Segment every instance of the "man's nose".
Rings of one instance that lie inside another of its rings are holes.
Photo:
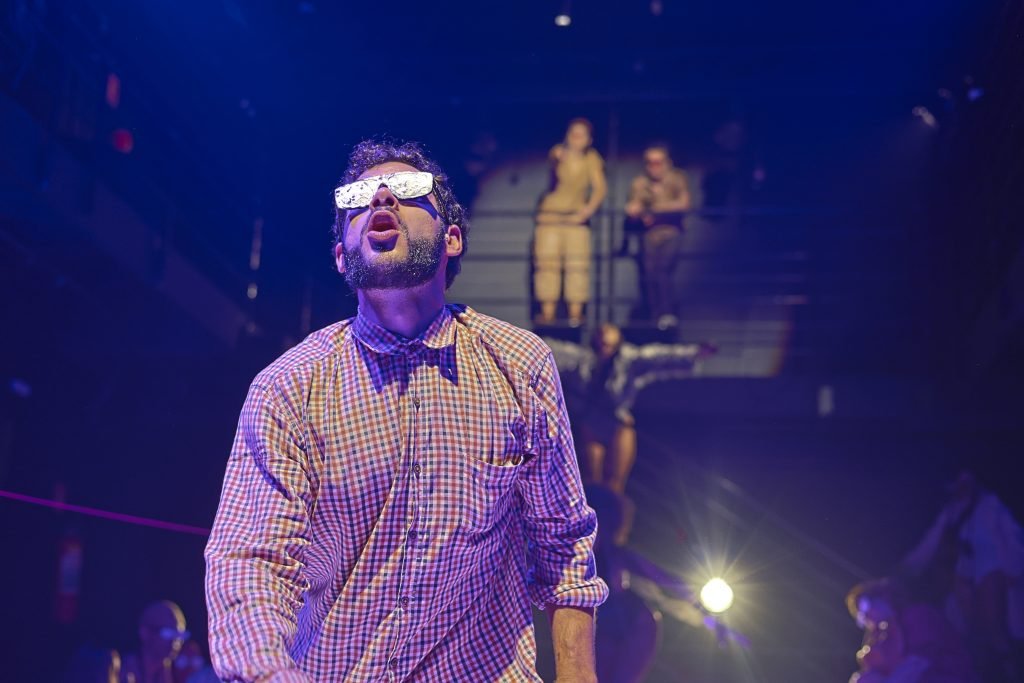
[[[371,201],[370,206],[372,209],[383,208],[396,208],[399,204],[398,200],[386,185],[381,184],[377,189]]]

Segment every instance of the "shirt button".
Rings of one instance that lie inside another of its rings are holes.
[[[422,469],[419,463],[415,463],[413,466],[413,473],[417,476],[421,474],[421,469]]]
[[[403,596],[400,600],[400,606],[404,608],[408,607],[409,602],[409,598],[405,596]],[[397,660],[392,660],[395,661]]]
[[[419,533],[415,530],[411,530],[408,535],[409,539],[413,541],[417,538],[418,534]]]
[[[420,400],[418,396],[414,394],[410,397],[415,407],[418,409],[420,405]]]
[[[397,670],[399,665],[399,662],[397,658],[392,658],[389,663],[389,667],[393,670]]]

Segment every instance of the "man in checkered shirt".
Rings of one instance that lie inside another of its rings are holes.
[[[537,681],[531,602],[546,610],[551,622],[559,683],[594,681],[594,610],[607,596],[607,586],[596,576],[592,548],[597,519],[584,497],[559,380],[550,349],[533,334],[461,306],[445,303],[445,291],[459,271],[470,227],[443,173],[416,145],[366,141],[354,148],[342,186],[336,190],[336,265],[358,297],[359,314],[310,335],[255,377],[243,408],[206,557],[211,658],[219,676],[228,681],[288,682],[381,681]]]

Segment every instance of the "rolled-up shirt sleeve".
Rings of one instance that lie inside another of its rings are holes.
[[[226,471],[218,511],[205,554],[207,566],[206,583],[211,661],[221,680],[284,683],[305,683],[313,680],[299,669],[289,652],[297,631],[297,618],[307,586],[303,576],[303,555],[309,543],[310,508],[314,492],[302,436],[295,417],[286,409],[275,388],[253,385],[243,408]]]
[[[595,607],[607,599],[607,585],[596,574],[593,546],[597,527],[596,514],[586,503],[576,458],[569,421],[556,367],[549,353],[531,382],[531,458],[525,465],[517,484],[523,501],[523,521],[532,578],[528,587],[531,599],[538,607],[555,606]]]

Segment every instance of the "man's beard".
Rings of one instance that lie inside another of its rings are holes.
[[[362,254],[360,246],[344,250],[345,278],[351,290],[384,289],[408,289],[423,285],[436,275],[440,266],[445,247],[444,231],[439,230],[435,236],[413,239],[409,237],[408,228],[404,222],[400,222],[399,231],[408,244],[408,255],[404,261],[386,259],[374,264],[368,263]]]

